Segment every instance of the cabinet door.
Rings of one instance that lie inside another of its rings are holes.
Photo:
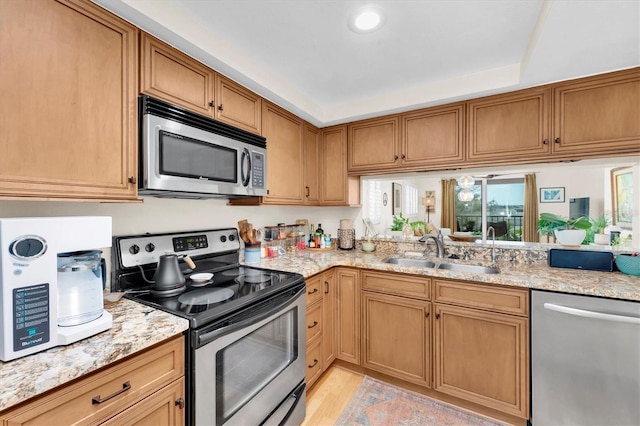
[[[359,203],[359,177],[349,177],[347,174],[347,126],[343,125],[322,129],[321,136],[321,186],[321,195],[320,199],[321,205],[351,205]]]
[[[303,124],[302,120],[281,108],[267,101],[262,101],[262,119],[263,135],[267,140],[267,175],[268,195],[263,201],[268,204],[303,204],[304,200],[303,189],[303,151],[302,147],[303,131]]]
[[[362,366],[402,379],[425,386],[430,387],[430,361],[429,357],[430,349],[430,304],[426,302],[405,298],[375,293],[363,292],[362,304],[363,322],[363,334],[362,338],[363,356]]]
[[[137,426],[180,426],[185,424],[185,410],[184,379],[180,379],[175,382],[165,387],[114,417],[103,423],[101,425],[110,426],[128,425]]]
[[[336,358],[356,364],[360,364],[360,292],[359,271],[355,269],[341,268],[336,269],[336,279],[337,283],[336,292],[337,321],[336,325],[337,335],[337,339]]]
[[[215,118],[218,120],[239,128],[258,134],[261,132],[261,98],[255,93],[219,74],[216,74],[215,107]]]
[[[554,135],[553,152],[562,155],[574,154],[583,157],[596,154],[609,155],[640,152],[640,67],[633,70],[586,79],[582,79],[573,83],[561,83],[554,90]]]
[[[348,171],[376,170],[393,168],[399,165],[399,116],[385,117],[357,122],[348,126],[349,131],[348,144]]]
[[[336,293],[335,272],[332,270],[322,274],[323,294],[323,300],[322,304],[323,312],[322,348],[323,364],[323,369],[327,369],[336,358],[336,340],[335,323],[336,311]]]
[[[0,91],[0,147],[0,197],[91,199],[105,201],[134,200],[137,194],[137,86],[136,81],[137,31],[135,27],[88,1],[74,0],[48,1],[27,0],[2,2],[0,17]]]
[[[468,400],[510,414],[523,418],[528,418],[529,381],[528,358],[528,319],[439,304],[434,305],[435,312],[434,327],[434,370],[435,374],[434,387],[438,391]]]
[[[305,123],[304,130],[304,147],[303,151],[304,155],[304,184],[305,194],[304,203],[310,205],[319,205],[320,183],[320,130],[308,123]]]
[[[140,88],[142,92],[166,101],[186,108],[198,113],[212,117],[213,113],[212,107],[214,99],[214,71],[183,53],[145,33],[141,33],[141,53]]]
[[[477,99],[467,103],[467,114],[468,148],[467,159],[471,161],[479,161],[492,164],[508,162],[515,160],[532,161],[533,156],[545,156],[550,153],[549,130],[550,98],[549,89],[533,89],[506,94]]]
[[[445,165],[460,164],[464,159],[464,104],[460,103],[440,108],[431,108],[401,115],[401,122],[402,135],[401,140],[401,162],[403,166],[435,167]]]

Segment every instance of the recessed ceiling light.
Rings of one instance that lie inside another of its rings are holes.
[[[366,7],[357,10],[349,19],[349,27],[352,31],[360,33],[366,33],[374,31],[380,28],[384,24],[385,16],[381,9],[374,7]]]

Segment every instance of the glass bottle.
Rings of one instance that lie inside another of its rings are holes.
[[[309,234],[308,247],[311,248],[315,248],[315,241],[313,235],[314,234]]]

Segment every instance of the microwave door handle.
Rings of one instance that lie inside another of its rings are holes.
[[[242,185],[246,187],[250,184],[249,183],[251,172],[251,162],[250,153],[248,149],[244,147],[241,157],[241,166],[240,168]],[[245,164],[247,165],[246,175],[245,173]]]

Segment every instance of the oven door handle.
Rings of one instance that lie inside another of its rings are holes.
[[[306,291],[306,287],[303,287],[291,296],[286,298],[285,301],[276,305],[255,313],[249,318],[229,325],[221,328],[200,334],[197,338],[197,346],[200,347],[216,339],[229,334],[246,327],[254,324],[279,312],[296,303],[296,300]]]

